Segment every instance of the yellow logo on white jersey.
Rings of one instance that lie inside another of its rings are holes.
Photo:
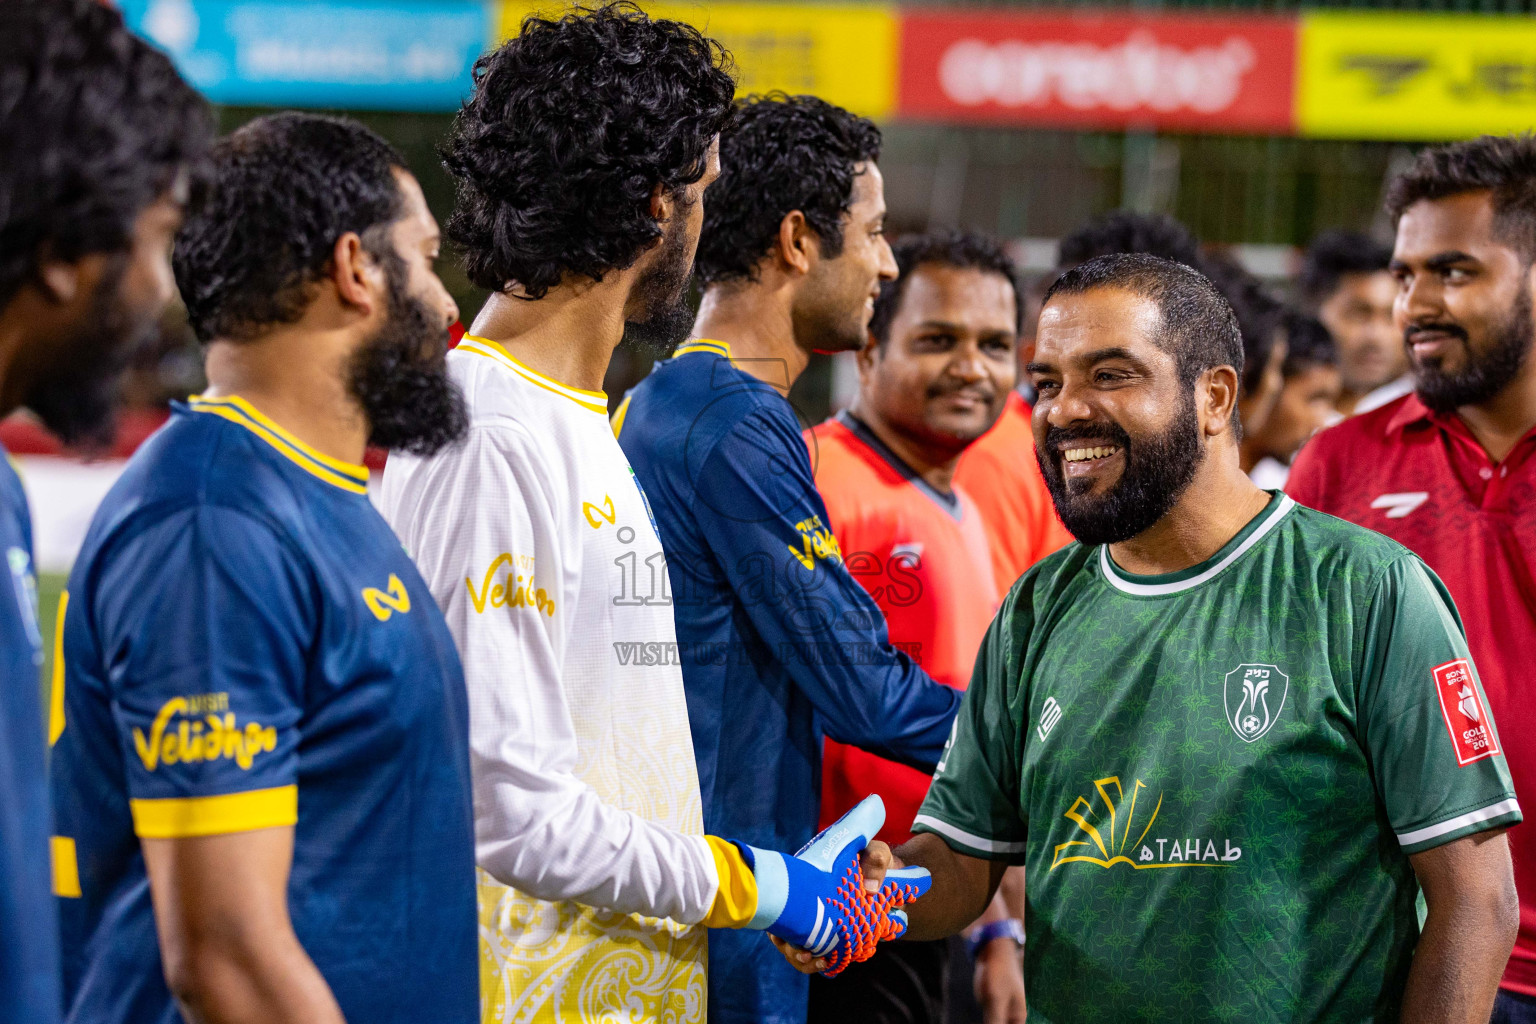
[[[477,591],[471,578],[466,576],[465,581],[476,614],[482,614],[487,607],[528,607],[552,617],[555,613],[555,599],[545,589],[537,587],[533,578],[531,557],[501,553],[484,572],[481,588]],[[502,583],[493,583],[496,573],[504,564],[508,567]],[[513,566],[522,567],[525,563],[529,571],[527,576],[513,574]]]

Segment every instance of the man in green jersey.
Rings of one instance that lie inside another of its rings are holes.
[[[1031,1021],[1486,1022],[1518,919],[1505,829],[1522,818],[1455,608],[1438,579],[1401,545],[1253,486],[1238,467],[1237,401],[1243,350],[1232,310],[1199,273],[1150,255],[1103,256],[1070,271],[1048,293],[1029,373],[1039,396],[1033,421],[1038,457],[1062,520],[1079,541],[1040,562],[1012,588],[986,638],[950,744],[898,862],[928,867],[934,888],[910,908],[909,938],[931,939],[960,930],[983,910],[1008,864],[1026,865],[1026,977]],[[1429,910],[1421,930],[1414,903],[1421,887]],[[803,970],[816,962],[787,950]]]

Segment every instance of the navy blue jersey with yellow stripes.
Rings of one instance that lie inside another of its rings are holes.
[[[779,391],[737,364],[724,342],[697,339],[681,347],[633,389],[613,416],[618,439],[653,510],[667,566],[676,631],[707,831],[770,849],[797,849],[813,837],[819,813],[823,735],[922,768],[937,762],[959,704],[958,692],[933,682],[912,659],[889,643],[884,614],[843,561],[793,408]],[[748,930],[711,931],[708,1018],[713,1024],[805,1024],[808,984],[761,936]]]
[[[59,998],[54,913],[48,882],[48,813],[42,719],[39,698],[40,635],[32,560],[31,524],[23,485],[0,447],[0,554],[6,559],[8,582],[0,586],[0,1021],[24,1021],[42,1024],[57,1020]]]
[[[51,777],[55,805],[54,884],[59,900],[66,1004],[70,1021],[145,1024],[181,1020],[163,979],[140,839],[191,837],[282,826],[296,829],[287,898],[293,928],[351,1022],[468,1022],[478,1019],[478,970],[466,697],[460,664],[440,612],[402,546],[366,497],[367,470],[316,453],[240,399],[193,400],[140,449],[98,511],[65,594],[63,698],[56,694]]]

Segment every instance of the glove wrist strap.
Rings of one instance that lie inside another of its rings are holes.
[[[774,924],[781,916],[787,903],[789,886],[788,872],[783,855],[776,851],[764,850],[736,842],[743,852],[755,875],[758,895],[757,909],[753,916],[743,927],[755,930],[765,930]]]

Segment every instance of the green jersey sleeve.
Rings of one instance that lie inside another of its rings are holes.
[[[1021,650],[1030,632],[1029,587],[1022,583],[1008,596],[985,635],[969,685],[927,795],[914,822],[913,831],[936,833],[953,849],[973,857],[1023,864],[1027,824],[1021,810],[1020,789],[1023,754],[1021,725],[1027,700],[1021,678]]]
[[[1379,794],[1404,853],[1418,853],[1480,831],[1511,826],[1522,819],[1493,718],[1469,653],[1462,625],[1443,583],[1415,557],[1406,554],[1388,566],[1377,580],[1365,622],[1366,635],[1361,650],[1358,721],[1364,746],[1376,777]]]

